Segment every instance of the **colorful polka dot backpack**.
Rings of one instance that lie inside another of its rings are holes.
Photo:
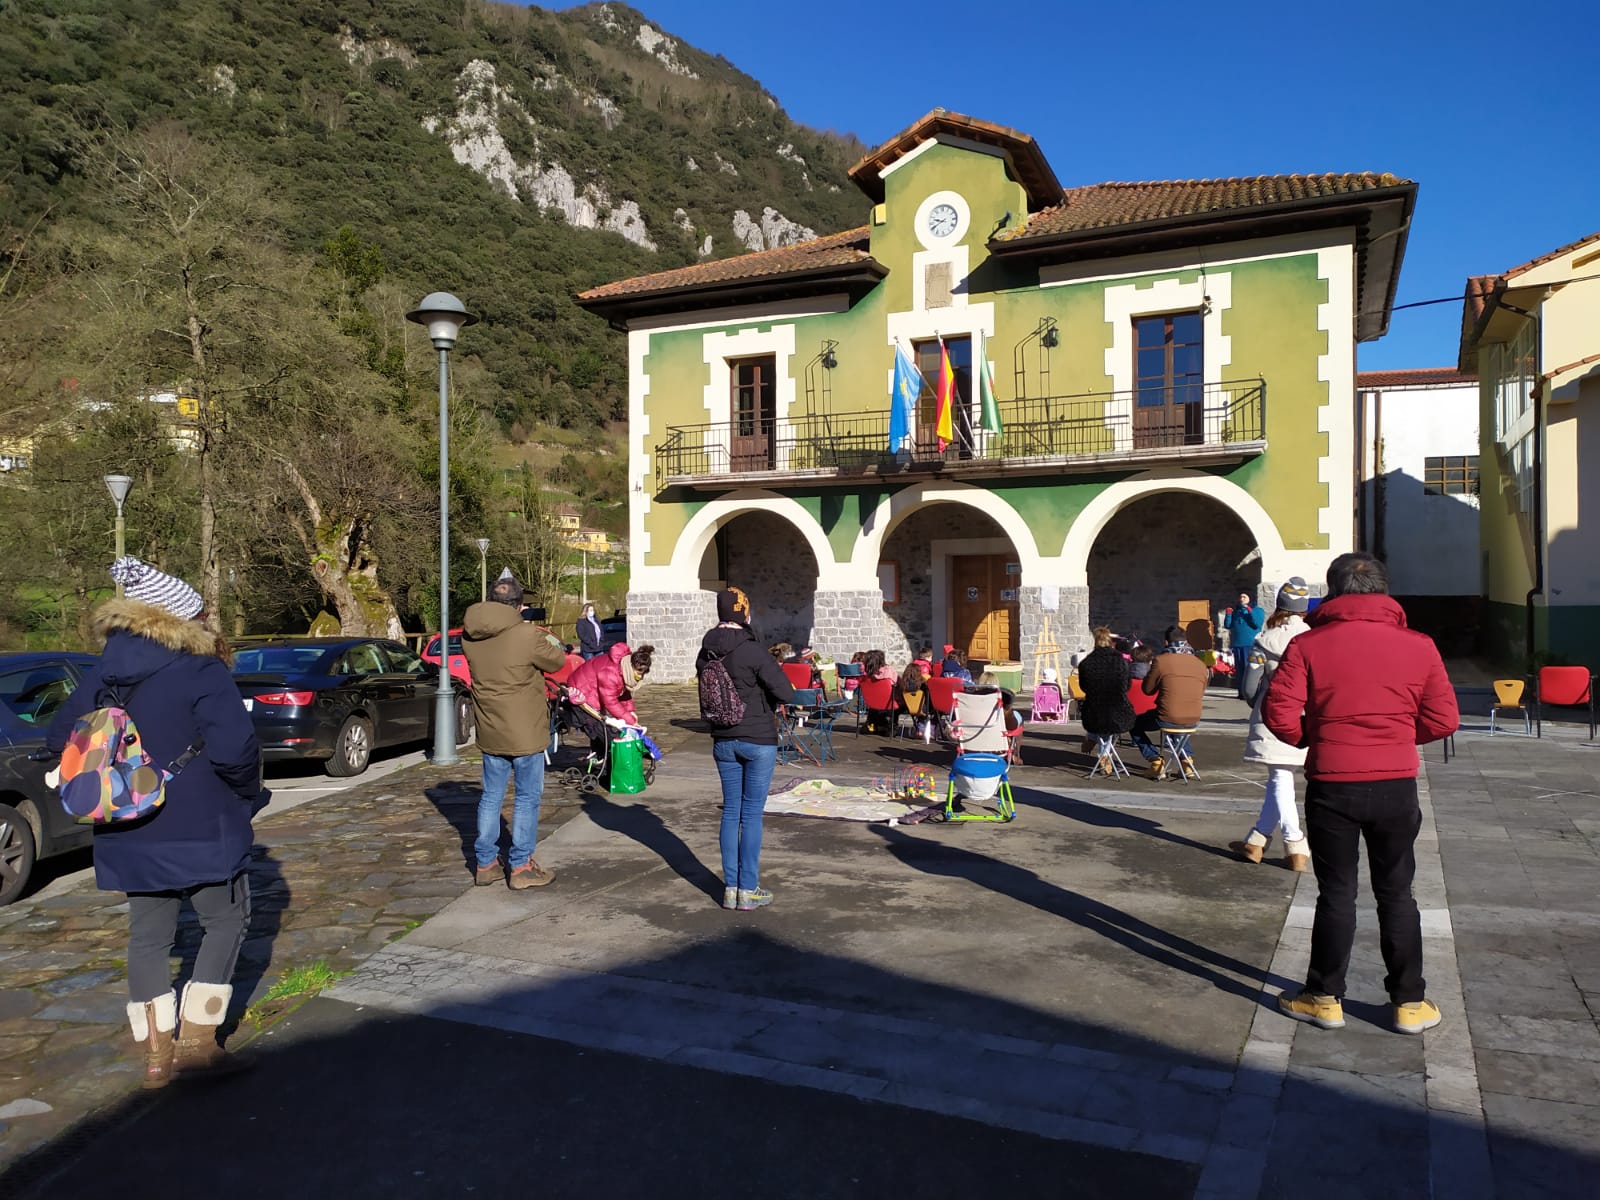
[[[168,767],[162,769],[144,750],[133,718],[113,694],[114,703],[87,712],[76,721],[68,737],[59,766],[59,789],[64,808],[78,823],[98,825],[133,821],[154,813],[165,801],[165,785],[204,748],[198,741]]]

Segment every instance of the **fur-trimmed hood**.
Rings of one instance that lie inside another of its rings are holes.
[[[231,659],[226,642],[206,627],[193,621],[182,619],[160,607],[123,597],[104,602],[95,612],[92,627],[96,640],[108,648],[113,634],[120,632],[148,640],[172,652],[217,657],[228,663]]]

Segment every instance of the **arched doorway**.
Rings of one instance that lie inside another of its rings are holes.
[[[707,547],[700,571],[701,588],[713,590],[730,585],[743,589],[752,600],[752,628],[764,645],[785,641],[797,647],[811,644],[815,619],[814,603],[819,581],[818,563],[805,537],[787,517],[764,511],[747,511],[721,524]]]
[[[932,646],[937,654],[947,641],[966,652],[969,658],[985,663],[1018,662],[1021,654],[1020,599],[1023,566],[1014,544],[996,520],[973,506],[952,502],[934,502],[920,506],[896,523],[884,539],[878,560],[892,645],[883,647],[893,662],[903,663],[923,647]]]
[[[1236,604],[1241,590],[1257,596],[1262,578],[1261,555],[1254,536],[1240,518],[1221,502],[1198,493],[1173,491],[1154,493],[1133,501],[1117,511],[1098,534],[1087,560],[1090,625],[1107,625],[1119,633],[1157,641],[1167,627],[1178,622],[1181,601],[1204,601],[1209,615]]]

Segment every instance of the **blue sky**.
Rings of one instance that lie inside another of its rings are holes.
[[[1590,59],[1594,28],[1584,0],[1526,0],[1510,5],[1471,0],[1352,0],[1314,5],[1259,3],[950,4],[943,0],[761,5],[729,0],[649,0],[633,5],[667,33],[724,58],[765,85],[795,121],[855,133],[870,145],[882,142],[936,105],[1016,127],[1036,137],[1063,183],[1334,171],[1387,170],[1421,184],[1397,299],[1399,303],[1460,295],[1466,275],[1500,271],[1600,229],[1600,171]],[[1454,364],[1459,330],[1459,303],[1396,312],[1386,338],[1360,348],[1361,369]]]

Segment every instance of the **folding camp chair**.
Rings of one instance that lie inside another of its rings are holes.
[[[865,670],[861,663],[847,663],[835,662],[835,676],[840,698],[846,701],[847,705],[852,706],[856,717],[856,733],[860,732],[863,712],[860,701],[859,686]]]
[[[796,689],[796,702],[782,706],[777,714],[778,740],[777,760],[781,765],[804,759],[820,767],[822,761],[817,743],[816,731],[811,720],[820,703],[820,694],[816,689]]]
[[[1011,821],[1016,814],[1009,778],[1005,721],[1000,693],[995,691],[982,693],[961,693],[953,697],[952,735],[956,743],[956,754],[948,780],[944,819],[948,821]],[[994,811],[969,812],[957,807],[958,790],[962,798],[980,801],[996,799]]]

